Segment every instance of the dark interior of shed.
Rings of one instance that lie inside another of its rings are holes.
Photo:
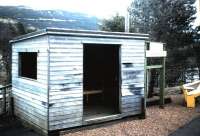
[[[19,76],[22,77],[33,79],[37,79],[37,52],[19,52],[19,66],[18,68]]]
[[[83,63],[84,71],[83,69],[84,76],[83,80],[84,92],[84,104],[83,108],[84,117],[87,119],[119,113],[119,81],[120,77],[119,60],[119,46],[117,45],[94,44],[93,44],[84,44],[84,56]]]

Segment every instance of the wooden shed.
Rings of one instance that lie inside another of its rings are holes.
[[[22,36],[14,39],[10,42],[12,46],[12,92],[14,100],[14,112],[16,116],[36,129],[46,134],[52,131],[80,126],[107,121],[111,120],[120,119],[127,116],[138,115],[145,116],[145,94],[144,89],[145,85],[145,41],[149,39],[147,34],[122,33],[114,32],[88,31],[82,30],[71,30],[65,29],[47,28],[47,29]]]

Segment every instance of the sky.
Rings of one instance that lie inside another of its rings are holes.
[[[130,4],[132,0],[0,0],[0,5],[12,5],[10,6],[22,5],[37,9],[59,9],[71,11],[80,12],[95,16],[102,18],[107,18],[116,14],[117,13],[119,13],[121,15],[125,15],[126,13],[127,8]]]
[[[29,7],[36,9],[60,9],[74,12],[78,12],[85,13],[92,16],[96,16],[100,18],[108,18],[115,15],[117,13],[118,13],[125,16],[126,14],[127,9],[130,4],[132,0],[0,0],[0,5],[9,5],[14,6],[21,5]],[[196,20],[195,24],[200,24],[200,10],[199,6],[197,6],[198,11],[197,15],[198,17]],[[200,0],[197,0],[196,4],[195,5],[200,5],[199,2]]]
[[[197,15],[196,13],[197,17],[197,18],[194,24],[197,26],[200,25],[200,0],[197,0],[195,6],[196,4],[197,10]]]

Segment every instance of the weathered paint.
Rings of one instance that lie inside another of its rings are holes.
[[[48,126],[47,117],[48,119],[47,112],[48,107],[47,82],[47,63],[46,58],[48,53],[47,49],[48,45],[47,36],[42,36],[36,38],[30,39],[16,43],[12,43],[12,92],[14,99],[14,112],[18,117],[36,127],[45,133],[47,132]],[[18,53],[21,52],[38,52],[37,61],[37,80],[31,80],[21,77],[18,76],[18,64],[19,62],[18,57]]]
[[[62,129],[62,128],[79,126],[82,125],[83,107],[83,82],[82,84],[83,78],[83,46],[80,41],[75,43],[74,40],[68,40],[67,41],[67,37],[59,36],[49,36],[50,52],[50,77],[49,88],[50,86],[49,95],[49,102],[51,106],[49,108],[49,130]]]
[[[50,31],[43,34],[30,35],[21,37],[21,39],[15,39],[12,44],[13,51],[12,56],[12,72],[13,92],[15,103],[15,109],[16,115],[31,123],[45,131],[74,127],[86,124],[83,118],[83,46],[88,43],[101,44],[115,44],[116,46],[120,45],[120,57],[121,63],[120,67],[121,71],[120,75],[121,75],[120,91],[121,96],[120,103],[121,113],[116,117],[119,118],[142,113],[142,101],[145,97],[144,88],[145,58],[145,41],[149,37],[146,35],[139,35],[119,33],[115,34],[116,33],[97,32],[95,35],[95,32],[83,31],[66,31],[62,30]],[[37,73],[38,78],[36,81],[18,77],[18,51],[30,51],[38,52],[38,66]],[[109,120],[116,119],[113,115]]]

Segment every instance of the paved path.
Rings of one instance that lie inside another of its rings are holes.
[[[198,117],[194,119],[190,122],[177,130],[173,133],[168,136],[200,136],[200,117]]]

